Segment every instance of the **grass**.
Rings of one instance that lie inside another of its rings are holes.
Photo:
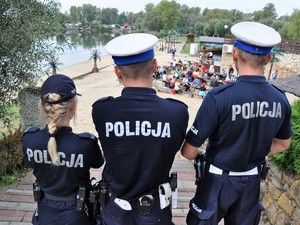
[[[185,44],[181,52],[181,53],[186,54],[190,54],[190,49],[191,43],[186,43],[187,39],[187,37],[186,36],[182,36],[178,38],[181,42],[185,43]],[[194,43],[200,43],[200,38],[195,36],[194,41]]]
[[[185,54],[189,54],[190,52],[190,43],[185,43],[185,44],[181,52],[181,53]]]

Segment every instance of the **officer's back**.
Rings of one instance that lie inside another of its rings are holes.
[[[171,225],[171,210],[167,199],[160,201],[159,194],[159,186],[163,192],[162,198],[166,198],[170,194],[169,174],[176,152],[179,150],[185,135],[188,118],[187,106],[181,102],[170,99],[163,99],[157,96],[155,91],[152,87],[152,75],[157,67],[153,49],[157,42],[157,38],[153,35],[143,34],[123,35],[111,41],[105,47],[108,53],[112,55],[116,65],[114,69],[118,78],[123,80],[124,88],[120,97],[109,97],[103,98],[94,103],[92,114],[94,123],[105,155],[106,163],[103,173],[103,178],[107,182],[109,191],[111,195],[108,201],[103,206],[101,211],[104,224],[145,224],[149,221],[153,221],[153,224]]]

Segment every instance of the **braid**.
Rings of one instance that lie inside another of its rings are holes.
[[[57,128],[59,123],[69,112],[70,107],[73,101],[71,99],[70,101],[64,102],[57,104],[51,104],[44,102],[40,101],[40,108],[44,115],[44,118],[47,120],[48,124],[48,128],[50,136],[50,138],[48,142],[48,150],[52,163],[57,166],[59,165],[59,158],[57,152],[57,145],[55,137],[56,131],[57,133]],[[60,99],[60,95],[53,93],[51,93],[46,96],[46,99],[52,101],[56,101]]]

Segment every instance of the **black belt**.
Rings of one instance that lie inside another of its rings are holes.
[[[60,201],[75,201],[75,198],[76,194],[74,193],[71,194],[66,196],[56,196],[43,192],[43,198],[51,200]]]

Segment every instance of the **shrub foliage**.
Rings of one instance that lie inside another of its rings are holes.
[[[292,106],[292,127],[293,131],[291,143],[290,147],[285,151],[281,153],[275,154],[270,157],[271,161],[272,162],[276,165],[277,165],[280,170],[287,170],[295,173],[300,175],[300,100],[297,100]]]
[[[22,148],[22,143],[21,143],[23,132],[22,130],[19,130],[14,133],[8,135],[0,141],[0,177],[2,177],[5,175],[9,174],[25,167],[27,167],[27,164],[24,159]]]

